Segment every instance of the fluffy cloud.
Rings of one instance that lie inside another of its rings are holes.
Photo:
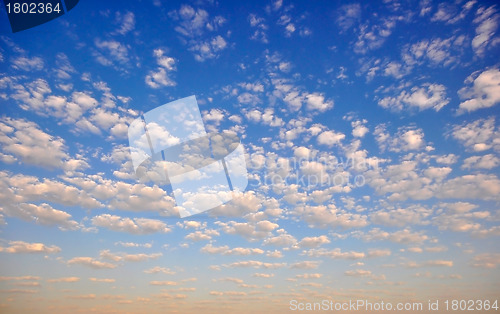
[[[462,114],[466,112],[471,112],[483,108],[488,108],[500,103],[500,69],[490,69],[492,70],[487,70],[477,75],[477,72],[472,74],[465,82],[472,85],[460,89],[458,93],[461,99],[466,99],[465,101],[461,102],[457,111],[458,114]]]
[[[10,241],[8,247],[0,247],[0,252],[13,253],[43,253],[50,254],[57,253],[61,251],[60,247],[54,245],[52,246],[47,246],[42,243],[29,243],[22,241]]]
[[[330,243],[330,241],[327,236],[323,235],[322,236],[316,237],[304,237],[297,245],[301,248],[313,248],[321,246],[321,245]]]
[[[256,255],[263,254],[265,251],[259,248],[248,248],[238,247],[230,249],[229,246],[226,245],[218,247],[212,245],[212,244],[208,244],[206,245],[200,249],[200,252],[210,254],[234,255]]]
[[[450,102],[446,95],[446,90],[445,86],[438,84],[425,84],[421,87],[414,87],[409,92],[403,91],[397,97],[386,97],[378,101],[378,104],[382,107],[396,112],[400,112],[404,110],[408,110],[417,109],[419,112],[427,109],[432,109],[437,112]]]
[[[353,228],[368,226],[367,217],[363,215],[348,212],[338,209],[334,204],[330,204],[327,206],[324,205],[314,206],[307,205],[303,206],[298,206],[294,209],[293,214],[299,216],[312,226],[317,226],[323,228],[330,227]]]
[[[179,21],[179,25],[174,28],[183,38],[185,42],[187,42],[189,50],[194,52],[194,56],[196,60],[202,62],[208,59],[217,58],[220,52],[227,48],[228,44],[224,37],[217,35],[205,39],[208,33],[218,30],[226,21],[222,16],[216,16],[210,19],[208,12],[202,9],[195,9],[188,5],[183,5],[179,10],[170,12],[169,16],[175,20]]]
[[[159,220],[142,218],[134,218],[132,219],[127,217],[123,218],[119,216],[107,214],[101,214],[103,215],[96,216],[91,219],[93,225],[120,232],[124,232],[132,234],[150,234],[159,232],[164,233],[169,232],[170,230],[165,223]]]
[[[325,131],[319,134],[317,138],[317,140],[318,144],[325,145],[330,147],[334,145],[339,144],[345,138],[345,134],[339,132],[335,132],[330,130],[331,131]]]
[[[77,264],[87,266],[96,269],[111,269],[116,268],[116,265],[111,263],[103,262],[90,257],[77,257],[70,259],[67,263],[68,265],[72,265]]]
[[[496,10],[496,6],[490,6],[489,8],[481,7],[477,10],[475,19],[472,21],[477,24],[476,31],[476,35],[472,41],[472,47],[478,56],[483,56],[486,50],[490,47],[495,46],[498,42],[498,37],[495,37],[495,33],[498,27],[499,15]]]
[[[491,169],[497,167],[500,163],[500,159],[495,156],[496,155],[490,154],[486,154],[488,155],[478,156],[474,156],[466,158],[463,163],[462,168],[465,169]]]
[[[47,282],[52,283],[62,283],[60,282],[69,283],[81,281],[79,277],[63,277],[61,278],[47,279]]]
[[[64,160],[68,159],[69,155],[65,152],[66,148],[62,139],[58,137],[51,136],[40,129],[37,124],[24,120],[19,120],[3,117],[0,121],[0,142],[2,145],[2,151],[6,154],[12,154],[20,159],[25,163],[53,169],[56,168],[62,168],[64,165]]]
[[[157,59],[158,67],[155,71],[150,71],[148,75],[145,77],[145,81],[148,86],[152,88],[159,88],[165,86],[175,86],[177,83],[170,78],[170,73],[176,71],[176,64],[175,60],[171,57],[165,56],[165,51],[159,48],[154,50],[154,55]]]
[[[38,71],[43,69],[44,65],[44,63],[42,59],[38,57],[29,58],[27,57],[21,56],[12,60],[11,66],[16,69],[19,69],[25,71]]]
[[[500,152],[500,130],[495,124],[495,117],[490,117],[486,119],[479,119],[469,123],[465,123],[461,125],[455,125],[451,131],[451,136],[460,142],[470,151],[479,152],[485,151],[492,148]]]
[[[500,263],[500,254],[498,253],[484,253],[475,256],[472,261],[472,266],[476,267],[485,268],[496,268]]]
[[[396,152],[418,150],[422,149],[425,145],[424,134],[422,129],[411,127],[399,127],[397,133],[392,136],[386,132],[386,128],[384,124],[376,126],[374,134],[381,150],[383,151],[387,149],[390,151]]]

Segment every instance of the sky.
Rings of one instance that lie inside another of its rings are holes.
[[[83,0],[64,16],[25,31],[12,33],[4,7],[0,13],[0,309],[4,314],[36,311],[41,313],[96,312],[103,313],[294,312],[293,305],[356,300],[398,303],[440,301],[441,311],[446,300],[498,300],[500,288],[500,177],[500,35],[500,7],[493,1],[407,1],[391,0],[367,2],[333,1],[103,1]],[[151,109],[194,94],[207,132],[237,135],[244,150],[249,186],[227,203],[197,215],[179,218],[172,187],[140,179],[135,173],[129,148],[128,125]]]

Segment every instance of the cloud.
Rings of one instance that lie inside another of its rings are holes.
[[[253,274],[254,277],[263,278],[269,278],[274,277],[274,274],[258,273]]]
[[[138,262],[145,261],[151,259],[156,259],[162,256],[164,254],[160,253],[155,253],[147,254],[141,253],[137,254],[115,253],[113,253],[108,250],[101,250],[100,253],[100,257],[104,259],[106,259],[117,262],[119,261]]]
[[[246,192],[236,194],[230,201],[209,211],[209,214],[214,216],[235,217],[240,217],[246,214],[251,213],[257,212],[262,206],[263,201],[255,191],[244,191]]]
[[[500,159],[495,156],[496,155],[490,154],[486,154],[488,155],[479,156],[475,156],[469,157],[465,159],[462,166],[460,167],[463,169],[491,169],[495,168],[500,165]]]
[[[403,227],[410,224],[424,224],[426,218],[428,218],[432,215],[432,211],[422,206],[414,205],[407,208],[385,208],[377,211],[373,211],[370,215],[370,221],[375,224],[378,224],[388,226],[394,226]]]
[[[211,229],[206,229],[202,231],[196,231],[187,235],[184,239],[190,240],[195,242],[202,241],[210,240],[215,236],[219,236],[219,232],[215,230]]]
[[[135,28],[135,17],[134,13],[130,12],[123,14],[116,12],[116,21],[120,24],[119,28],[115,32],[122,35],[124,35],[131,31]]]
[[[495,126],[495,118],[492,116],[486,119],[478,119],[472,122],[453,126],[451,132],[451,136],[457,140],[469,150],[469,151],[480,152],[488,150],[492,148],[496,151],[500,151],[500,129]]]
[[[368,277],[372,276],[372,272],[368,270],[357,269],[355,270],[349,270],[344,272],[344,274],[348,276],[361,277]]]
[[[424,137],[424,133],[422,129],[413,127],[399,127],[397,133],[391,136],[390,134],[386,132],[386,126],[382,124],[375,127],[374,135],[379,146],[382,151],[388,149],[389,151],[398,152],[405,151],[420,150],[424,147],[425,143]]]
[[[293,269],[314,269],[318,268],[321,261],[300,261],[302,262],[297,262],[290,265],[290,268]]]
[[[465,175],[454,178],[444,182],[439,188],[436,194],[440,198],[476,199],[489,200],[500,200],[500,180],[495,174],[474,174],[472,175]]]
[[[381,228],[374,228],[366,233],[359,233],[359,235],[363,240],[368,241],[377,241],[388,240],[395,243],[408,244],[422,243],[430,238],[422,232],[413,232],[409,229],[405,229],[397,231],[391,233],[380,229]]]
[[[29,58],[21,56],[12,60],[11,66],[15,69],[26,71],[39,71],[43,69],[44,65],[44,63],[42,59],[38,57]]]
[[[22,281],[27,280],[34,281],[39,280],[42,278],[38,276],[0,276],[0,281]]]
[[[247,261],[241,261],[223,265],[224,267],[231,268],[261,268],[270,269],[281,268],[286,266],[286,263],[271,263],[263,262],[255,260],[249,260]]]
[[[150,285],[161,286],[174,286],[178,285],[178,283],[173,281],[150,281]]]
[[[380,21],[368,23],[368,22],[363,24],[359,26],[359,30],[357,39],[354,45],[354,52],[360,54],[365,54],[371,50],[375,50],[381,47],[385,42],[387,38],[391,35],[394,28],[395,28],[398,17],[392,16],[390,17],[384,17],[380,18]]]
[[[70,259],[67,263],[68,265],[72,265],[77,264],[87,266],[91,268],[98,269],[111,269],[116,268],[117,265],[110,263],[100,261],[90,257],[77,257]]]
[[[63,278],[47,279],[47,282],[52,283],[60,283],[62,282],[67,283],[71,283],[80,281],[80,278],[78,277],[61,277]]]
[[[471,112],[479,109],[492,107],[500,103],[500,69],[491,69],[484,71],[477,76],[477,71],[467,78],[465,82],[469,84],[472,83],[472,86],[466,86],[459,90],[458,93],[461,99],[468,99],[460,103],[457,114],[462,114],[466,112]]]
[[[52,208],[51,206],[45,203],[39,205],[22,203],[15,205],[10,204],[5,206],[3,211],[6,215],[19,218],[26,221],[32,221],[44,225],[59,225],[60,229],[65,230],[75,230],[79,228],[78,222],[70,220],[72,216],[66,212]]]
[[[267,33],[268,26],[265,23],[264,19],[254,14],[249,14],[248,19],[250,25],[254,30],[253,34],[251,35],[250,39],[262,42],[263,43],[269,43]]]
[[[414,87],[408,92],[403,90],[397,97],[386,97],[378,101],[380,107],[396,112],[401,112],[404,110],[410,110],[417,109],[419,112],[427,109],[432,109],[437,112],[449,103],[449,98],[446,97],[446,89],[444,85],[438,84],[425,84],[420,87]]]
[[[128,64],[129,60],[128,52],[129,46],[121,43],[115,40],[103,40],[96,38],[94,42],[95,46],[101,51],[99,52],[97,51],[93,54],[96,58],[97,62],[105,66],[110,66],[116,63],[124,65]]]
[[[283,247],[288,247],[296,244],[297,242],[298,241],[294,237],[289,234],[283,233],[279,235],[274,237],[270,237],[266,239],[263,241],[263,245],[269,245]]]
[[[22,241],[9,241],[9,247],[0,247],[0,252],[13,253],[40,253],[51,254],[58,253],[62,250],[60,247],[54,245],[50,246],[46,246],[45,244],[41,243],[30,243]]]
[[[352,135],[355,137],[363,138],[369,131],[369,130],[365,125],[368,121],[365,119],[361,120],[353,121],[351,123],[352,128],[353,126]]]
[[[265,251],[259,248],[250,248],[236,247],[231,249],[226,245],[217,247],[212,245],[211,242],[200,249],[200,252],[210,254],[233,255],[256,255],[263,254]]]
[[[500,254],[498,253],[484,253],[477,255],[473,258],[472,262],[472,266],[482,268],[496,268],[500,263]]]
[[[322,235],[318,237],[304,237],[297,245],[301,248],[315,248],[321,246],[321,245],[330,243],[330,241],[327,236],[323,235]]]
[[[338,9],[337,14],[336,23],[339,27],[344,32],[353,27],[361,21],[361,6],[357,3],[353,3],[355,4],[344,5]]]
[[[159,220],[143,218],[134,218],[132,219],[127,217],[123,218],[119,216],[107,214],[101,214],[103,215],[96,216],[91,219],[93,225],[111,230],[120,232],[124,232],[132,234],[140,234],[165,233],[170,231],[170,230],[165,223]]]
[[[7,154],[13,154],[22,160],[22,162],[51,169],[58,168],[62,168],[65,160],[69,158],[63,139],[48,134],[43,131],[33,122],[20,119],[15,119],[4,117],[0,119],[0,142],[2,145],[2,151]]]
[[[115,279],[101,278],[90,277],[89,280],[93,282],[106,283],[114,283],[116,280]]]
[[[208,39],[206,35],[219,29],[226,21],[222,16],[216,16],[212,19],[209,15],[208,12],[202,9],[195,9],[188,5],[182,5],[179,10],[170,12],[169,16],[175,20],[179,21],[179,25],[175,27],[175,31],[179,33],[182,37],[184,42],[187,42],[189,50],[194,52],[195,60],[202,62],[208,59],[217,58],[220,52],[228,47],[228,44],[225,38],[220,35],[210,36],[209,34]]]
[[[407,267],[412,268],[433,267],[453,267],[454,264],[453,261],[447,260],[430,260],[422,263],[408,262],[406,265]]]
[[[353,228],[359,228],[368,225],[367,217],[363,215],[352,213],[337,208],[332,203],[327,206],[323,205],[313,206],[312,205],[298,206],[294,209],[293,214],[299,216],[312,226],[317,226],[323,228],[330,227]]]
[[[474,51],[478,56],[482,57],[485,53],[487,49],[496,45],[500,42],[498,38],[494,36],[498,27],[499,15],[496,10],[496,6],[490,6],[489,8],[481,7],[477,10],[476,15],[473,21],[474,24],[479,24],[476,28],[476,35],[472,41],[472,47]]]
[[[338,132],[333,131],[329,130],[331,131],[325,131],[318,135],[317,140],[318,144],[325,145],[331,147],[336,144],[340,144],[343,139],[345,138],[345,134]]]
[[[144,273],[151,274],[163,273],[164,274],[171,275],[176,274],[176,272],[164,267],[156,266],[155,267],[145,270],[144,269]]]
[[[150,71],[148,75],[145,77],[145,81],[148,86],[152,88],[159,88],[165,86],[175,86],[177,83],[170,78],[170,73],[176,71],[176,63],[175,59],[171,57],[165,56],[165,51],[160,48],[154,50],[154,55],[157,59],[158,67],[155,71]]]
[[[352,251],[346,252],[342,252],[340,248],[331,249],[331,250],[323,248],[319,249],[312,249],[306,252],[307,256],[314,257],[329,257],[333,259],[347,259],[351,260],[360,259],[364,258],[366,256],[365,253],[361,252]]]

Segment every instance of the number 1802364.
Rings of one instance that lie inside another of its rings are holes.
[[[10,14],[12,13],[17,14],[43,14],[60,13],[61,9],[59,3],[56,3],[53,7],[52,3],[48,2],[49,3],[7,3],[6,5],[7,13]]]
[[[447,311],[491,311],[489,310],[497,311],[499,308],[497,300],[489,301],[491,300],[445,300],[444,303]]]

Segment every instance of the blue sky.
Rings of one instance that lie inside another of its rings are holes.
[[[499,44],[499,7],[492,1],[388,1],[368,3],[331,1],[301,2],[285,1],[138,1],[100,2],[82,1],[66,15],[38,27],[12,34],[5,12],[0,22],[0,306],[3,312],[22,312],[36,309],[42,312],[153,312],[290,311],[290,301],[308,302],[357,300],[427,303],[428,299],[497,299],[499,289],[500,128],[498,122],[500,95]],[[175,216],[175,201],[168,187],[137,180],[131,163],[127,134],[129,123],[155,107],[195,94],[207,131],[236,133],[245,148],[249,182],[246,191],[226,204],[205,213],[182,219]]]

